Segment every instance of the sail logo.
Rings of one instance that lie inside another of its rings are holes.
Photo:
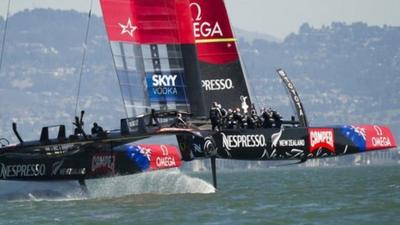
[[[0,171],[1,172],[0,176],[4,179],[18,177],[35,177],[44,176],[46,172],[46,166],[43,164],[24,164],[10,165],[6,165],[2,163],[0,163],[1,170]]]
[[[222,143],[224,148],[229,151],[235,148],[239,149],[242,148],[253,148],[266,147],[267,145],[266,139],[264,135],[227,135],[223,133],[221,133],[222,137]]]
[[[323,148],[324,148],[332,152],[335,152],[334,139],[334,133],[333,129],[329,128],[310,128],[309,130],[310,152],[311,153],[318,149]]]
[[[154,87],[165,86],[176,86],[176,80],[178,76],[176,75],[156,75],[156,74],[152,76],[152,80],[153,84]]]
[[[152,78],[152,86],[153,86],[152,90],[154,95],[177,95],[178,93],[178,91],[176,87],[175,88],[178,75],[153,75]]]
[[[195,2],[194,2],[190,4],[190,8],[192,9],[193,22],[194,34],[196,38],[204,37],[206,38],[211,37],[215,37],[217,36],[222,37],[224,36],[220,25],[218,21],[213,22],[203,21],[202,15],[203,13],[202,8],[199,3]]]
[[[299,112],[299,116],[304,116],[304,111],[301,102],[300,98],[293,84],[288,77],[286,73],[282,70],[278,70],[278,73],[280,76],[284,81],[286,83],[290,93],[292,96],[296,106],[298,108]]]
[[[125,24],[118,23],[121,28],[121,32],[120,34],[122,35],[127,34],[131,37],[133,37],[133,33],[137,30],[137,26],[133,25],[130,18],[128,18],[128,20],[125,26]]]
[[[202,80],[202,87],[207,91],[214,91],[229,90],[234,89],[233,81],[230,79],[212,79],[210,80]]]

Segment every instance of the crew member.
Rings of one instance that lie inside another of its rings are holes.
[[[256,122],[253,117],[252,115],[248,115],[246,121],[247,119],[247,128],[250,129],[255,129],[256,127]]]
[[[91,130],[92,135],[96,135],[95,134],[97,135],[105,133],[104,132],[103,128],[100,126],[95,122],[94,121],[93,126]]]
[[[236,128],[243,128],[243,117],[240,111],[240,108],[236,108],[236,110],[234,112],[233,118],[236,124]]]
[[[227,121],[226,122],[227,118],[228,111],[224,108],[222,108],[221,104],[218,104],[218,109],[220,110],[221,114],[221,119],[220,124],[221,122],[221,127],[226,127]]]
[[[253,128],[249,128],[251,127],[248,128],[252,129],[261,127],[261,124],[260,117],[258,116],[255,108],[254,107],[251,111],[251,116],[250,114],[251,121],[250,123],[254,123],[252,124]],[[248,121],[248,126],[249,126],[249,119]]]
[[[177,113],[176,117],[175,118],[174,122],[171,126],[171,127],[182,128],[186,128],[187,126],[187,124],[183,118],[181,113]]]
[[[218,103],[216,102],[215,101],[210,109],[209,115],[210,117],[212,128],[213,132],[214,131],[217,129],[219,132],[221,129],[221,123],[222,115],[221,111],[218,106]]]
[[[266,110],[264,107],[262,110],[262,114],[261,116],[263,120],[263,122],[262,127],[265,128],[272,128],[273,123],[272,122],[272,112],[270,110]]]
[[[282,122],[282,117],[277,111],[273,110],[272,113],[272,117],[274,121],[276,129],[277,128],[281,128]]]
[[[228,109],[227,116],[225,118],[225,125],[227,129],[233,129],[235,126],[234,116],[233,111],[232,109]]]
[[[159,126],[159,121],[158,121],[155,109],[152,108],[151,110],[150,119],[148,125],[149,126]],[[155,124],[153,122],[154,120]]]

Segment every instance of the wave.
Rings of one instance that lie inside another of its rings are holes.
[[[87,194],[82,190],[77,181],[43,182],[11,181],[0,181],[0,200],[13,201],[70,201],[103,198],[112,198],[130,195],[151,194],[182,194],[191,193],[202,194],[215,193],[214,187],[206,181],[195,177],[191,177],[177,170],[168,170],[166,171],[157,171],[127,176],[122,176],[91,180],[86,181],[88,192]]]

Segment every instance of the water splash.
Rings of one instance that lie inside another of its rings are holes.
[[[129,195],[148,194],[174,194],[197,193],[206,194],[215,192],[214,187],[205,181],[198,178],[188,176],[178,170],[168,170],[166,171],[158,171],[134,175],[92,180],[86,182],[89,190],[89,194],[84,193],[76,181],[52,182],[35,182],[13,181],[0,181],[0,200],[13,201],[68,201],[83,200],[101,198],[109,198],[120,197]]]
[[[198,178],[191,177],[184,174],[178,170],[169,170],[167,171],[157,171],[149,173],[145,173],[132,176],[127,176],[96,180],[88,184],[88,187],[90,192],[90,196],[94,198],[111,197],[119,197],[127,195],[142,194],[173,194],[196,193],[208,194],[216,192],[213,186],[205,181]]]

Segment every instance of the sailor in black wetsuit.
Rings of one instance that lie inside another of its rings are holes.
[[[272,119],[272,112],[270,110],[266,110],[264,107],[262,110],[262,114],[261,116],[263,119],[262,127],[265,128],[272,128],[273,124]]]
[[[256,127],[256,122],[252,116],[253,115],[249,115],[249,117],[248,115],[246,119],[247,121],[247,128],[250,129],[255,129]]]
[[[233,129],[235,125],[233,110],[232,109],[228,109],[227,116],[226,114],[225,121],[225,125],[227,129]]]
[[[272,117],[274,121],[276,129],[277,128],[281,128],[282,122],[282,117],[277,111],[273,110],[272,111]]]
[[[259,127],[259,118],[257,114],[255,109],[253,108],[251,111],[251,116],[250,114],[247,118],[247,127],[250,129],[254,129],[258,127]]]
[[[214,131],[217,129],[219,132],[221,129],[221,125],[222,115],[221,111],[218,106],[218,103],[216,102],[215,101],[210,109],[209,115],[210,117],[212,128],[213,132]]]
[[[234,127],[238,129],[243,128],[243,117],[241,113],[239,108],[236,108],[236,110],[234,112],[233,118],[236,124],[236,127]]]
[[[174,122],[171,126],[171,127],[182,128],[187,128],[187,125],[185,121],[182,117],[182,114],[181,113],[177,113],[177,115]]]
[[[224,108],[222,108],[221,104],[218,104],[218,109],[220,110],[221,114],[221,119],[220,124],[221,122],[221,127],[223,128],[227,126],[227,117],[228,111]]]
[[[93,122],[93,128],[91,130],[92,135],[99,135],[104,133],[104,131],[102,127],[100,126],[95,122],[94,124]]]

